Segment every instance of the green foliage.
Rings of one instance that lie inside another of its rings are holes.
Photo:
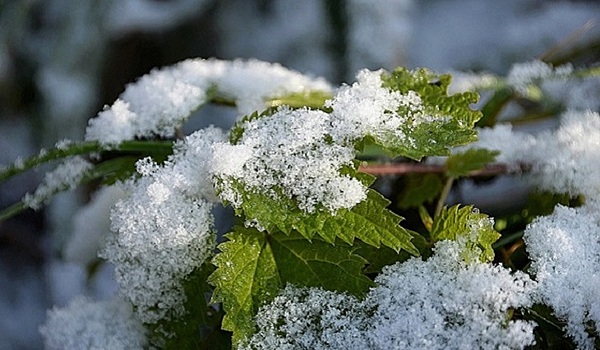
[[[514,96],[514,92],[511,88],[507,87],[503,87],[494,92],[491,98],[489,98],[481,109],[482,114],[482,118],[477,122],[477,127],[489,127],[493,126],[496,122],[498,116],[502,110],[506,105]]]
[[[458,205],[448,208],[444,207],[439,215],[434,220],[430,234],[432,241],[449,240],[460,241],[465,248],[462,253],[463,258],[468,262],[477,259],[483,262],[491,262],[494,258],[494,252],[492,248],[493,243],[500,238],[500,234],[494,230],[493,221],[485,214],[481,213],[472,206],[467,206],[461,207]]]
[[[528,194],[527,204],[522,213],[525,223],[530,223],[534,218],[551,214],[558,203],[560,205],[572,207],[578,207],[582,205],[585,200],[583,196],[572,197],[571,195],[564,193],[560,194],[546,191],[534,191]]]
[[[273,299],[281,285],[281,281],[271,248],[264,234],[255,230],[247,230],[238,227],[235,231],[227,235],[228,241],[219,245],[220,252],[213,261],[217,269],[210,277],[209,282],[215,286],[213,297],[213,302],[222,302],[226,313],[222,322],[222,328],[233,332],[233,343],[238,342],[254,332],[253,316],[261,305]]]
[[[358,255],[353,254],[353,247],[344,244],[332,245],[318,238],[309,241],[297,233],[285,234],[278,232],[270,234],[260,232],[255,229],[236,226],[227,236],[228,240],[219,246],[221,253],[216,256],[213,262],[218,268],[208,279],[215,287],[213,301],[222,301],[226,314],[223,320],[223,329],[233,331],[233,342],[237,343],[254,333],[254,324],[253,317],[260,306],[272,300],[280,289],[288,283],[348,292],[357,295],[363,295],[373,283],[361,273],[366,261]]]
[[[221,323],[222,313],[208,304],[212,290],[207,281],[208,277],[216,269],[210,264],[205,264],[192,272],[186,279],[183,284],[187,300],[184,305],[187,313],[182,317],[172,320],[163,320],[157,324],[152,326],[152,333],[150,338],[153,345],[163,349],[231,349],[230,337],[221,330]],[[165,334],[173,335],[165,337]]]
[[[82,185],[94,181],[98,181],[104,184],[112,184],[118,181],[127,179],[134,173],[136,160],[149,156],[159,163],[165,160],[173,152],[173,141],[151,141],[127,141],[115,146],[107,147],[95,142],[83,142],[73,143],[48,150],[43,150],[39,154],[0,169],[0,182],[5,181],[28,170],[50,163],[66,159],[73,156],[86,156],[95,160],[95,165],[81,180],[78,185]],[[20,213],[28,208],[24,202],[18,202],[0,211],[0,223]],[[57,188],[54,193],[49,194],[49,197],[66,190],[70,187]]]
[[[329,109],[324,107],[325,101],[332,98],[331,93],[323,91],[304,91],[306,92],[292,93],[270,99],[268,102],[269,107],[288,106],[292,108],[303,108],[305,107],[317,109],[321,109],[325,111],[329,111]]]
[[[492,151],[485,149],[469,149],[463,152],[453,154],[449,156],[446,162],[447,172],[448,176],[455,178],[466,176],[472,171],[483,169],[488,164],[494,162],[496,158],[500,153],[499,151]]]
[[[421,98],[424,109],[423,113],[428,116],[428,120],[424,122],[419,122],[409,115],[408,122],[401,127],[404,134],[409,138],[410,142],[397,138],[393,134],[380,136],[381,144],[391,155],[407,157],[418,161],[425,156],[436,156],[449,155],[451,147],[464,145],[476,140],[476,133],[473,129],[474,125],[481,117],[481,112],[470,109],[470,104],[477,102],[478,94],[470,92],[448,95],[447,90],[451,79],[449,75],[438,76],[426,69],[421,69],[410,71],[404,68],[398,68],[392,72],[382,74],[383,87],[406,94],[410,91],[416,91]],[[397,112],[401,115],[406,114],[405,107],[401,107]]]
[[[357,238],[368,244],[378,247],[383,244],[397,251],[403,249],[418,256],[418,251],[411,242],[412,234],[400,226],[401,217],[386,209],[390,202],[376,191],[369,189],[365,200],[350,209],[341,209],[333,213],[325,209],[319,209],[311,213],[307,213],[299,208],[294,200],[286,197],[282,194],[275,196],[260,192],[246,190],[240,187],[243,199],[241,208],[236,210],[236,213],[256,222],[270,233],[279,230],[289,235],[294,230],[299,232],[305,238],[311,240],[317,235],[327,242],[334,243],[337,238],[351,245]]]
[[[419,208],[413,219],[421,218],[427,231],[420,235],[399,225],[405,219],[388,209],[390,201],[373,189],[367,189],[367,198],[350,209],[329,210],[319,205],[311,213],[301,210],[296,199],[287,197],[281,188],[255,189],[235,181],[231,184],[241,198],[234,214],[249,227],[236,226],[226,236],[211,264],[205,263],[190,274],[184,282],[187,315],[175,320],[164,320],[149,326],[152,346],[168,349],[201,349],[226,348],[238,344],[256,331],[254,318],[259,308],[272,300],[288,284],[344,292],[361,297],[374,285],[372,281],[387,265],[405,261],[414,256],[428,257],[435,243],[442,240],[460,241],[464,261],[494,261],[494,247],[505,253],[520,242],[525,225],[538,216],[551,214],[556,204],[579,206],[584,198],[543,192],[531,194],[527,205],[511,212],[497,227],[506,235],[500,240],[492,219],[471,206],[443,207],[444,200],[450,191],[455,178],[466,177],[494,162],[500,152],[474,148],[450,156],[450,149],[475,141],[477,136],[474,125],[493,126],[503,107],[518,97],[514,90],[506,85],[498,86],[480,113],[469,106],[479,99],[475,92],[447,95],[450,75],[437,75],[425,69],[409,70],[400,67],[392,72],[382,74],[383,87],[404,94],[415,91],[422,100],[422,116],[403,105],[396,112],[408,120],[398,128],[407,138],[398,137],[397,133],[370,135],[352,145],[363,158],[378,158],[385,154],[419,160],[423,157],[449,155],[445,167],[428,174],[406,174],[397,205],[400,209]],[[76,155],[82,155],[94,160],[94,167],[80,182],[96,181],[111,184],[135,176],[135,161],[148,156],[160,164],[173,152],[173,141],[126,141],[108,148],[95,142],[83,142],[49,150],[0,170],[0,182],[34,167]],[[266,101],[267,109],[244,117],[230,129],[229,140],[233,145],[239,143],[249,122],[273,114],[279,107],[319,109],[331,113],[324,105],[332,94],[322,91],[309,91],[273,97]],[[563,325],[548,308],[537,305],[529,310],[516,310],[517,317],[537,321],[541,326],[535,331],[539,347],[574,347],[565,337]],[[359,172],[356,164],[339,169],[340,174],[358,179],[367,187],[373,184],[374,176]],[[208,92],[211,102],[234,106],[236,102],[219,96],[215,87]],[[1,221],[25,209],[23,202],[0,211]],[[432,219],[429,205],[437,198],[438,202]]]
[[[398,206],[402,209],[413,208],[432,201],[442,192],[443,184],[440,175],[429,173],[427,174],[410,174],[406,176],[407,182],[399,196]]]

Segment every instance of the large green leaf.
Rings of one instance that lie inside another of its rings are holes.
[[[264,234],[255,230],[236,227],[235,231],[227,235],[228,240],[218,246],[221,251],[212,262],[217,266],[217,270],[209,278],[210,283],[214,285],[213,301],[223,303],[223,307],[226,313],[223,319],[222,328],[233,332],[233,342],[237,343],[254,332],[253,316],[261,305],[273,299],[282,284],[279,274],[277,265],[270,246]]]
[[[373,189],[369,189],[367,193],[367,199],[360,203],[350,210],[340,210],[337,215],[333,216],[325,222],[323,229],[327,232],[333,232],[335,236],[350,244],[357,238],[366,243],[375,247],[386,246],[398,251],[402,249],[414,255],[419,255],[419,251],[412,243],[413,234],[408,230],[398,224],[404,219],[386,208],[391,202]]]
[[[344,244],[333,245],[320,239],[316,238],[310,242],[296,232],[293,232],[289,235],[278,233],[267,236],[277,264],[282,281],[296,285],[325,288],[324,289],[350,293],[354,295],[363,295],[373,285],[372,281],[361,273],[367,261],[357,255],[353,254],[353,248]]]
[[[211,275],[210,280],[215,287],[214,300],[222,302],[226,314],[223,320],[223,328],[233,332],[233,342],[237,343],[254,333],[255,327],[254,316],[260,307],[274,298],[280,288],[289,283],[302,286],[310,286],[362,295],[372,286],[372,281],[363,275],[362,271],[366,261],[358,255],[353,254],[353,248],[345,244],[332,245],[318,238],[309,241],[296,232],[286,234],[279,232],[272,234],[261,233],[255,229],[239,227],[227,235],[228,241],[220,245],[221,253],[213,260],[218,269]]]
[[[242,205],[237,211],[237,215],[244,215],[247,220],[256,222],[270,232],[281,231],[287,234],[295,230],[308,239],[312,239],[317,235],[327,242],[334,243],[337,238],[351,245],[356,238],[376,247],[383,245],[387,246],[397,251],[403,249],[414,255],[419,255],[418,251],[411,242],[412,236],[410,232],[399,225],[403,218],[386,209],[391,202],[372,189],[367,189],[367,198],[351,209],[341,209],[333,213],[325,209],[317,210],[311,213],[305,212],[298,208],[294,200],[281,195],[274,196],[256,191],[247,191],[240,187],[243,199]]]
[[[444,207],[441,212],[434,220],[430,234],[432,241],[436,242],[442,240],[452,240],[461,243],[462,247],[462,257],[468,262],[477,259],[483,262],[491,262],[494,258],[494,252],[491,245],[501,236],[498,232],[494,230],[494,222],[486,214],[482,214],[472,206],[461,207],[457,205],[449,208]]]

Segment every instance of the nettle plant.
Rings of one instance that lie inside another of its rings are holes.
[[[600,324],[600,136],[599,95],[598,69],[576,69],[567,65],[554,68],[540,60],[516,65],[507,77],[458,75],[452,87],[464,91],[448,94],[451,77],[426,70],[360,71],[355,83],[334,89],[322,79],[310,78],[277,65],[256,61],[224,61],[195,59],[152,72],[127,87],[118,100],[89,121],[85,142],[60,141],[55,148],[2,169],[1,181],[44,163],[63,159],[34,193],[0,213],[3,220],[26,208],[38,208],[56,193],[93,180],[104,184],[94,201],[109,196],[109,189],[120,188],[124,193],[110,211],[111,231],[84,239],[80,246],[99,246],[99,257],[114,265],[119,292],[114,300],[100,301],[78,298],[65,308],[50,310],[41,331],[48,349],[112,348],[365,349],[396,349],[597,347]],[[469,178],[511,173],[537,187],[527,207],[492,219],[470,203],[445,207],[452,185]],[[229,132],[212,126],[183,136],[180,128],[195,110],[209,102],[235,107],[240,117]],[[501,112],[508,104],[525,100],[544,116],[554,116],[559,126],[534,134],[511,130],[523,117],[500,121]],[[372,159],[396,159],[387,169],[405,168],[395,206],[372,186],[378,171]],[[223,238],[216,235],[212,211],[215,205],[232,206],[237,222]],[[489,95],[480,112],[472,108],[479,98],[475,90]],[[400,206],[408,220],[393,212]]]

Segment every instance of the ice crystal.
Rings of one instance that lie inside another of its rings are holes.
[[[193,111],[210,100],[215,92],[221,97],[233,99],[240,115],[250,114],[254,111],[261,111],[266,108],[265,101],[269,98],[294,92],[303,92],[309,89],[327,91],[332,88],[323,80],[311,78],[285,68],[279,65],[253,60],[244,61],[240,60],[230,62],[217,60],[190,59],[166,68],[154,70],[128,86],[117,101],[111,106],[106,108],[95,118],[90,120],[86,133],[86,140],[96,140],[106,145],[114,145],[133,138],[157,135],[168,137],[173,136],[176,128],[181,126]]]
[[[243,136],[236,145],[220,146],[215,153],[213,172],[221,181],[219,188],[221,198],[235,206],[240,206],[241,195],[238,189],[232,185],[234,181],[243,184],[246,191],[256,191],[277,196],[279,191],[289,198],[294,198],[298,201],[300,209],[313,213],[320,205],[332,211],[342,208],[350,208],[366,198],[366,188],[357,180],[348,176],[340,175],[340,169],[345,166],[351,166],[355,155],[354,149],[333,143],[329,140],[331,119],[328,113],[307,109],[291,110],[284,107],[274,114],[250,121],[245,123]]]
[[[249,341],[241,345],[239,349],[280,349],[284,350],[303,349],[368,349],[370,345],[366,336],[369,326],[369,322],[359,300],[353,296],[324,290],[319,288],[299,288],[292,286],[288,286],[269,304],[261,309],[257,318],[257,323],[259,330]]]
[[[327,106],[332,108],[332,138],[339,143],[358,140],[368,135],[376,139],[387,138],[391,135],[399,140],[409,142],[401,127],[410,122],[416,125],[429,119],[424,115],[420,96],[414,90],[405,94],[382,87],[381,75],[384,71],[374,71],[362,70],[357,76],[357,82],[350,86],[344,86],[337,92],[334,99],[327,102]],[[397,112],[400,107],[404,107],[407,115],[401,115]]]
[[[424,262],[417,258],[385,268],[383,272],[376,280],[378,286],[367,297],[367,304],[376,306],[377,310],[372,319],[373,331],[370,335],[376,349],[396,348],[447,349],[473,348],[482,349],[513,348],[522,348],[534,344],[533,328],[534,324],[518,320],[508,321],[507,314],[510,308],[528,307],[532,305],[531,293],[535,288],[535,284],[526,274],[519,272],[512,274],[502,267],[483,263],[466,264],[461,257],[459,244],[451,241],[442,241],[437,243],[433,257]]]
[[[437,243],[434,256],[426,261],[415,258],[387,267],[376,280],[377,286],[371,290],[364,301],[342,294],[316,289],[300,289],[288,287],[270,304],[262,308],[256,318],[259,330],[243,347],[254,349],[293,349],[300,348],[323,349],[431,349],[470,348],[487,349],[508,348],[521,349],[534,344],[533,323],[508,319],[509,309],[532,306],[533,301],[531,295],[537,285],[526,274],[519,272],[512,274],[502,267],[478,262],[467,264],[461,257],[459,244],[451,241],[442,241]]]
[[[591,199],[600,199],[600,139],[600,114],[589,111],[576,111],[572,110],[564,113],[561,117],[561,125],[557,130],[542,132],[536,135],[513,131],[511,127],[506,125],[499,125],[492,128],[479,130],[479,141],[469,146],[502,151],[497,160],[511,165],[527,164],[531,167],[530,178],[538,187],[560,193],[569,193],[575,196],[582,193]]]
[[[598,217],[598,207],[587,206],[575,209],[557,205],[553,214],[546,217],[539,218],[527,227],[524,237],[526,248],[532,261],[531,268],[539,285],[539,291],[542,301],[552,307],[557,316],[567,321],[567,332],[581,348],[594,349],[594,339],[590,338],[585,329],[589,328],[600,335],[600,277],[598,273],[600,269],[600,221]]]
[[[533,84],[538,84],[545,80],[552,79],[562,79],[572,72],[573,68],[571,65],[560,66],[555,68],[544,62],[537,60],[526,62],[513,65],[507,77],[507,84],[514,87],[518,91],[521,93],[526,93],[529,86]]]
[[[140,321],[135,318],[130,304],[120,299],[116,299],[109,301],[94,302],[81,297],[74,300],[65,308],[54,308],[48,311],[48,316],[45,324],[39,328],[43,337],[46,349],[50,350],[109,349],[119,350],[142,349],[147,345],[146,330]]]
[[[204,197],[212,192],[206,164],[210,152],[205,153],[212,143],[223,138],[222,132],[215,128],[210,128],[191,135],[175,147],[174,154],[162,167],[147,158],[138,162],[138,172],[143,176],[128,185],[129,197],[117,203],[111,215],[112,229],[115,234],[109,236],[101,255],[114,264],[121,293],[127,297],[135,307],[140,319],[147,323],[154,323],[162,319],[182,315],[185,298],[182,285],[183,279],[209,257],[214,246],[212,207]]]
[[[27,194],[22,201],[29,207],[33,209],[38,209],[55,194],[63,190],[73,189],[80,184],[80,182],[89,171],[93,168],[93,164],[82,157],[76,156],[67,159],[53,170],[45,174],[43,182],[38,187],[33,194]]]

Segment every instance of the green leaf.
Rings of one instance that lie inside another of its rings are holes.
[[[580,207],[585,201],[583,196],[574,197],[566,193],[555,193],[547,191],[533,190],[528,196],[527,203],[522,213],[526,224],[531,222],[537,217],[550,215],[555,209],[556,205],[560,204],[564,206],[573,207]]]
[[[436,156],[449,155],[451,147],[467,144],[476,140],[476,133],[473,129],[475,124],[481,117],[481,112],[470,109],[470,105],[478,101],[478,94],[470,92],[448,95],[447,90],[451,80],[450,75],[443,75],[439,76],[425,69],[410,71],[404,68],[398,68],[392,72],[382,74],[383,87],[406,94],[410,91],[417,92],[423,103],[423,112],[427,117],[427,121],[416,121],[414,117],[409,117],[408,122],[399,127],[409,140],[399,138],[392,132],[387,135],[379,135],[372,140],[383,147],[390,155],[403,156],[419,161],[423,156]],[[401,106],[397,112],[401,115],[410,115],[407,107]]]
[[[398,207],[402,209],[417,207],[425,203],[433,201],[442,191],[443,185],[439,175],[430,173],[426,174],[411,174],[406,176],[407,182],[399,197]]]
[[[267,102],[270,107],[288,106],[292,108],[301,108],[305,107],[318,109],[327,110],[324,106],[325,101],[332,98],[331,93],[323,91],[310,91],[298,92],[272,98]]]
[[[494,92],[493,96],[488,99],[481,109],[483,117],[477,122],[477,127],[490,127],[496,124],[496,120],[500,113],[506,105],[515,95],[513,89],[509,87],[502,87]]]
[[[187,299],[184,306],[187,313],[183,316],[174,320],[163,320],[150,328],[152,332],[150,338],[152,345],[162,349],[224,349],[231,348],[230,334],[221,330],[221,324],[222,312],[208,305],[208,299],[213,290],[207,281],[208,277],[214,270],[214,266],[210,264],[205,264],[193,271],[184,281],[184,288]],[[165,337],[165,333],[170,335]]]
[[[364,270],[364,274],[376,275],[382,272],[383,267],[399,262],[404,262],[413,256],[405,251],[397,252],[390,248],[384,246],[377,248],[360,241],[358,241],[353,245],[354,253],[364,258],[368,263]],[[431,252],[431,248],[426,239],[418,233],[412,232],[413,236],[412,242],[419,250],[421,257],[428,257]]]
[[[416,256],[420,253],[411,241],[414,233],[398,225],[404,218],[386,209],[391,202],[374,190],[369,189],[367,193],[367,199],[360,203],[350,210],[340,210],[337,214],[325,222],[323,229],[326,231],[334,232],[335,236],[350,244],[357,238],[366,243],[375,247],[386,246],[398,251],[402,249]]]
[[[238,216],[244,216],[251,222],[256,222],[270,232],[281,231],[289,235],[292,230],[296,230],[304,237],[310,240],[317,235],[327,242],[332,243],[338,238],[351,245],[356,238],[376,247],[383,244],[397,251],[403,249],[415,255],[420,254],[411,242],[412,235],[409,231],[398,225],[403,218],[386,209],[390,202],[374,190],[368,189],[366,199],[351,209],[341,209],[333,213],[323,208],[310,213],[302,211],[294,200],[280,194],[274,196],[262,192],[245,190],[241,184],[234,184],[242,195],[242,206],[235,211]],[[372,181],[372,177],[361,174],[356,176],[363,181]]]
[[[229,240],[219,245],[221,252],[214,258],[213,262],[218,268],[209,278],[209,282],[215,286],[213,297],[213,302],[222,302],[225,313],[222,323],[222,329],[233,332],[232,342],[236,344],[255,332],[253,317],[260,306],[274,298],[282,284],[272,250],[264,234],[253,229],[245,229],[237,226],[234,231],[226,235]]]
[[[285,284],[290,283],[296,285],[311,287],[317,287],[340,292],[346,292],[358,296],[363,295],[374,285],[372,281],[361,273],[367,261],[360,256],[353,254],[354,247],[343,244],[332,245],[318,238],[309,241],[296,232],[287,235],[279,232],[267,237],[271,246],[279,271],[280,277]]]
[[[488,164],[494,162],[496,158],[501,152],[494,150],[493,151],[481,148],[477,149],[473,148],[460,153],[452,154],[446,161],[447,172],[448,176],[455,178],[466,176],[472,171],[483,169]]]
[[[494,230],[493,221],[485,214],[479,213],[479,211],[472,206],[466,206],[461,208],[457,205],[449,208],[444,207],[439,215],[434,220],[430,234],[433,242],[444,240],[451,240],[459,242],[463,246],[462,256],[465,261],[469,262],[477,259],[483,262],[491,262],[494,258],[494,252],[492,248],[493,243],[500,238],[500,234]]]
[[[325,289],[351,293],[357,295],[364,295],[372,285],[372,281],[361,273],[366,261],[358,255],[354,255],[352,247],[342,244],[334,246],[316,237],[311,243],[295,231],[288,235],[278,232],[271,235],[260,232],[253,228],[235,227],[233,232],[227,234],[228,241],[220,245],[221,252],[213,259],[217,269],[210,277],[210,282],[216,287],[213,297],[215,301],[222,301],[226,314],[223,320],[223,328],[233,332],[233,341],[235,345],[255,332],[254,316],[262,305],[271,301],[276,295],[279,289],[289,283],[303,286],[320,287]]]

